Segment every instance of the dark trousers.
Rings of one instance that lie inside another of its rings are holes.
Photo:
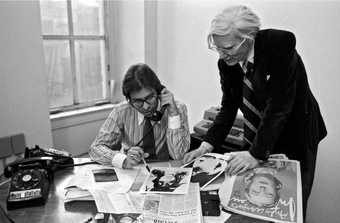
[[[314,177],[316,163],[317,151],[317,145],[316,148],[308,149],[303,160],[300,162],[302,186],[302,192],[303,210],[303,214],[304,222],[305,222],[307,206],[308,199],[310,195],[312,188]]]

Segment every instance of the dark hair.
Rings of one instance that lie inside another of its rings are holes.
[[[138,63],[129,67],[124,77],[122,87],[122,91],[124,96],[129,99],[132,92],[138,91],[142,89],[143,88],[153,89],[154,90],[159,94],[162,88],[161,82],[160,81],[153,70],[147,65],[142,63]]]

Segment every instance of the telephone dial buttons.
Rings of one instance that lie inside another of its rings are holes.
[[[24,182],[27,182],[31,180],[32,179],[31,175],[26,174],[26,175],[23,176],[22,179]]]
[[[18,190],[28,190],[33,189],[38,187],[39,183],[41,180],[43,172],[39,170],[29,169],[25,170],[21,170],[15,174],[12,178],[12,183],[11,183],[13,187],[14,188]]]

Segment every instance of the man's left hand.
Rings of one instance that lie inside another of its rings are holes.
[[[239,152],[235,152],[231,153],[230,159],[227,166],[226,171],[227,175],[233,176],[231,175],[237,175],[242,173],[249,169],[251,169],[255,167],[259,164],[259,161],[255,158],[247,151],[243,151]]]

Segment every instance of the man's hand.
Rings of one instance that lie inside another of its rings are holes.
[[[123,168],[131,168],[134,166],[138,165],[138,164],[142,159],[142,157],[146,158],[150,155],[148,153],[144,153],[143,149],[140,147],[130,147],[126,152],[127,157],[124,161],[123,166]]]
[[[230,154],[230,157],[226,170],[227,175],[233,176],[231,175],[237,175],[242,173],[249,169],[251,169],[255,167],[259,164],[259,161],[255,158],[247,151],[243,151],[241,152],[234,152]]]
[[[204,155],[204,154],[212,151],[213,147],[213,146],[206,142],[202,142],[199,148],[196,149],[192,151],[185,154],[183,159],[184,163],[185,164],[200,156]]]
[[[168,90],[169,89],[163,88],[160,95],[159,94],[161,106],[166,105],[168,105],[168,108],[170,116],[175,116],[179,114],[178,109],[176,105],[173,93]]]

